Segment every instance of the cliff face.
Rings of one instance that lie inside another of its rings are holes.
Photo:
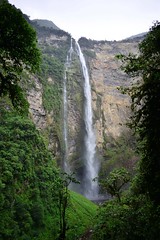
[[[70,46],[70,35],[62,30],[52,29],[41,27],[34,22],[34,26],[36,29],[38,36],[38,43],[40,48],[42,52],[42,57],[41,72],[36,75],[30,76],[30,80],[31,84],[27,88],[27,98],[29,102],[30,106],[30,116],[34,123],[44,136],[49,149],[53,155],[57,157],[60,165],[61,154],[63,151],[62,121],[63,113],[62,114],[63,99],[62,95],[63,93],[63,89],[64,66],[67,53]]]
[[[121,135],[124,131],[126,127],[125,125],[129,116],[130,112],[129,108],[130,100],[128,96],[122,94],[118,88],[122,86],[127,86],[131,84],[131,80],[120,68],[121,64],[115,56],[119,54],[137,53],[137,48],[139,40],[137,39],[132,41],[106,42],[94,42],[86,48],[82,39],[82,44],[84,52],[86,51],[86,55],[90,74],[90,78],[92,86],[92,97],[94,114],[94,118],[97,140],[97,144],[100,149],[104,146],[104,140],[107,137],[111,137],[115,139]],[[89,57],[87,57],[87,51],[90,51]],[[90,57],[91,53],[93,57]]]
[[[131,81],[126,74],[120,70],[120,63],[115,56],[119,54],[137,53],[137,48],[141,38],[116,42],[102,41],[94,41],[81,38],[79,43],[85,56],[89,72],[92,91],[92,103],[94,119],[94,125],[97,141],[97,148],[101,154],[107,147],[110,139],[116,139],[123,134],[126,128],[125,125],[130,113],[129,107],[130,103],[129,97],[120,93],[117,87],[130,85]],[[34,81],[34,86],[27,91],[30,108],[31,117],[36,125],[41,131],[45,137],[50,150],[57,158],[59,164],[62,165],[64,152],[63,125],[63,87],[65,64],[71,41],[70,35],[64,32],[56,32],[38,29],[39,42],[43,55],[42,75],[32,77]],[[83,77],[79,60],[77,53],[75,41],[73,41],[73,47],[72,60],[70,65],[66,72],[67,76],[68,122],[68,158],[72,169],[78,168],[80,173],[83,172],[83,166],[81,156],[83,149],[83,135],[84,131],[83,114],[83,104],[84,100],[83,89]]]
[[[29,110],[33,121],[37,127],[38,129],[42,129],[46,128],[47,122],[46,120],[47,114],[43,106],[42,93],[43,92],[42,85],[39,80],[39,79],[35,77],[31,80],[33,80],[35,85],[34,88],[30,89],[27,94],[27,98],[30,105],[30,109]]]

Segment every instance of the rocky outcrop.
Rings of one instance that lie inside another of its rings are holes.
[[[29,109],[31,117],[33,121],[37,127],[38,129],[42,129],[46,128],[47,125],[46,116],[47,115],[43,105],[42,95],[43,91],[42,85],[37,77],[32,77],[32,79],[34,82],[34,88],[30,89],[27,94],[27,98],[30,105]]]

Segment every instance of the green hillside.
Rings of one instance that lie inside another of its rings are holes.
[[[94,203],[87,199],[83,196],[77,193],[73,192],[71,192],[71,201],[69,209],[68,208],[69,223],[73,229],[72,231],[72,229],[68,231],[68,239],[78,239],[75,237],[77,237],[84,233],[86,229],[90,227],[93,223],[95,215],[96,217],[96,212],[98,207]]]
[[[4,101],[1,101],[0,122],[0,170],[1,174],[0,185],[0,238],[16,240],[39,239],[47,240],[52,239],[57,239],[59,232],[59,224],[60,218],[58,209],[59,207],[59,195],[62,188],[60,175],[55,162],[52,158],[46,147],[43,139],[33,124],[28,118],[20,116],[14,111],[13,112],[12,107]],[[67,239],[77,239],[77,236],[81,235],[89,225],[95,215],[97,207],[91,202],[80,195],[73,192],[71,192],[68,202],[66,221],[68,225]]]

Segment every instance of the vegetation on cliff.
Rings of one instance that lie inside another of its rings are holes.
[[[56,179],[58,179],[58,172],[52,159],[46,147],[42,138],[39,134],[34,125],[27,118],[19,116],[14,112],[6,111],[1,104],[0,120],[1,124],[0,131],[0,143],[1,177],[1,220],[0,227],[1,225],[0,233],[1,239],[25,239],[37,237],[37,239],[42,230],[46,227],[51,228],[51,221],[50,218],[55,216],[56,212],[54,198],[56,188]],[[47,224],[48,220],[50,223]]]
[[[41,67],[41,72],[37,75],[43,89],[43,106],[47,114],[52,114],[53,120],[51,126],[58,139],[62,142],[61,127],[62,83],[64,71],[64,65],[69,47],[70,35],[61,30],[42,27],[35,22],[31,22],[28,17],[4,0],[0,2],[0,20],[3,32],[0,41],[0,143],[0,238],[5,240],[21,240],[34,239],[38,240],[61,239],[78,239],[84,232],[86,228],[92,228],[94,218],[94,225],[92,239],[101,239],[133,240],[137,239],[152,240],[158,239],[160,234],[160,189],[159,185],[160,179],[160,166],[159,162],[160,152],[159,148],[160,140],[160,129],[159,125],[160,119],[159,107],[160,101],[160,87],[159,80],[160,76],[159,65],[160,50],[159,46],[160,36],[160,23],[156,22],[139,47],[140,52],[138,56],[119,56],[124,63],[124,72],[142,78],[126,91],[131,95],[133,115],[131,119],[131,126],[138,136],[138,149],[140,157],[137,172],[132,181],[130,177],[134,175],[133,167],[138,159],[135,153],[135,139],[128,134],[116,139],[104,139],[105,147],[103,148],[104,160],[100,178],[104,188],[112,195],[113,199],[103,204],[99,209],[97,216],[95,217],[97,206],[82,196],[68,190],[69,183],[75,180],[71,175],[60,173],[55,160],[48,150],[46,144],[46,140],[40,134],[33,123],[25,116],[19,115],[10,102],[9,97],[14,105],[21,113],[29,107],[24,99],[22,88],[19,84],[22,77],[27,87],[28,76],[26,71],[33,71],[39,68],[40,52],[36,44],[36,37],[35,32],[27,22],[34,26],[40,39],[39,46],[43,54]],[[71,104],[73,109],[79,106],[82,100],[79,94],[74,96],[77,83],[73,83],[72,79],[68,78],[70,82],[70,102],[78,102],[77,106]],[[94,42],[84,38],[80,40],[85,48],[85,53],[89,58],[94,59],[95,55],[92,49]],[[25,34],[29,34],[29,51],[25,51],[28,45],[25,41],[24,50],[18,39],[25,40]],[[14,21],[19,23],[19,19],[22,24],[22,29],[17,28],[21,32],[16,32]],[[130,181],[130,189],[122,193],[123,186]],[[70,69],[70,74],[75,76],[75,69]],[[75,168],[79,164],[74,160]],[[60,41],[59,36],[66,40]],[[23,51],[17,52],[18,47]],[[56,47],[58,41],[60,48]],[[77,160],[77,152],[74,159]],[[45,39],[49,36],[49,41]]]
[[[160,152],[159,148],[160,142],[160,129],[159,125],[160,117],[159,108],[160,102],[159,98],[160,86],[159,82],[160,78],[159,63],[160,50],[159,46],[160,36],[160,23],[156,22],[139,46],[140,54],[137,56],[133,55],[125,56],[121,55],[120,58],[124,63],[123,68],[129,75],[130,73],[132,77],[139,76],[140,80],[132,85],[132,87],[125,90],[130,94],[132,101],[132,106],[133,113],[130,126],[138,135],[138,149],[140,156],[137,172],[131,184],[129,191],[124,193],[120,202],[118,195],[115,199],[104,204],[99,210],[97,223],[94,230],[93,239],[122,239],[130,240],[135,239],[154,240],[159,238],[160,232],[160,228],[159,224],[160,218],[160,190],[159,186],[160,178],[160,163],[159,165]],[[117,184],[115,180],[117,176],[114,171],[109,182]]]
[[[136,144],[136,139],[131,131],[124,131],[122,136],[118,137],[116,140],[108,137],[105,137],[104,141],[103,154],[103,158],[102,165],[100,171],[100,179],[103,179],[107,177],[109,173],[115,169],[115,168],[119,168],[123,167],[127,169],[133,177],[134,173],[135,175],[135,170],[136,164],[139,158],[138,154],[136,152],[136,148],[137,142]]]
[[[21,77],[22,71],[26,70],[30,72],[35,72],[39,68],[40,62],[40,52],[37,46],[37,42],[36,33],[33,29],[27,22],[24,18],[22,12],[7,2],[5,0],[4,3],[0,5],[0,24],[1,28],[0,35],[0,96],[8,95],[11,100],[13,105],[18,110],[22,112],[28,112],[28,104],[23,94],[22,89],[19,84]]]
[[[0,129],[0,170],[1,174],[0,185],[1,190],[0,199],[1,199],[0,204],[1,215],[0,220],[0,235],[1,239],[11,239],[15,240],[28,239],[57,239],[59,235],[60,227],[59,223],[61,218],[59,214],[59,197],[62,192],[63,186],[60,174],[55,162],[52,158],[45,145],[44,140],[36,129],[32,122],[26,117],[21,117],[14,111],[6,110],[6,107],[11,109],[11,106],[1,101],[1,105],[0,120],[1,124]],[[75,193],[70,193],[71,195],[68,201],[66,220],[67,222],[68,230],[66,235],[68,239],[74,239],[81,234],[89,224],[95,214],[96,206]],[[78,216],[77,224],[75,224],[75,220]],[[79,224],[82,225],[80,229],[78,228]]]
[[[62,122],[63,90],[64,67],[64,64],[66,60],[67,52],[69,48],[69,41],[67,40],[62,42],[57,44],[61,45],[60,49],[55,42],[51,44],[50,43],[46,41],[46,42],[39,43],[39,46],[42,52],[42,59],[41,70],[39,74],[38,75],[39,80],[42,85],[42,103],[45,110],[46,114],[50,114],[52,116],[52,120],[51,123],[46,126],[45,133],[46,139],[47,137],[49,142],[50,141],[50,136],[54,134],[54,139],[57,143],[58,147],[58,148],[62,150],[63,143],[62,134],[62,126],[61,122]],[[53,140],[53,139],[51,139],[52,142]]]
[[[31,76],[22,70],[33,71],[39,67],[39,62],[40,52],[36,45],[36,36],[35,32],[23,17],[28,18],[5,0],[4,4],[0,5],[0,11],[1,30],[5,32],[0,41],[0,74],[1,93],[0,104],[0,171],[1,175],[0,180],[0,238],[8,240],[10,239],[21,240],[34,239],[38,240],[61,239],[77,239],[89,225],[95,215],[96,209],[95,205],[78,194],[70,192],[67,184],[67,196],[66,193],[66,179],[71,176],[67,176],[64,180],[56,164],[56,162],[48,151],[45,140],[28,117],[18,114],[26,110],[20,95],[23,99],[23,94],[22,88],[27,86],[27,79]],[[55,115],[59,115],[60,103],[61,80],[62,80],[65,47],[59,59],[49,54],[44,54],[39,77],[46,90],[44,92],[44,98],[53,97],[53,106],[44,101],[45,110],[49,112],[53,111]],[[45,84],[50,76],[53,87]],[[21,87],[20,82],[21,76],[25,81],[25,86]],[[18,52],[17,48],[22,46],[22,42],[26,48],[19,48],[23,51]],[[29,33],[31,38],[25,41],[25,37]],[[63,220],[66,225],[62,230],[61,226]],[[62,215],[59,210],[63,208],[65,215]],[[15,26],[23,32],[16,32]],[[9,35],[8,41],[4,41],[8,33]],[[26,41],[29,41],[28,50],[27,49]],[[18,43],[18,36],[22,41]],[[54,53],[58,54],[56,48]],[[62,31],[57,33],[65,34]],[[27,108],[28,104],[25,99]],[[16,109],[20,110],[17,113]],[[12,100],[12,105],[10,99]]]

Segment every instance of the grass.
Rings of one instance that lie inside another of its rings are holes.
[[[96,216],[98,206],[94,204],[94,203],[87,199],[83,196],[75,192],[70,191],[70,201],[69,205],[67,209],[67,216],[66,214],[67,220],[67,226],[69,227],[66,233],[66,240],[75,240],[80,239],[80,238],[88,229],[92,228],[92,226],[94,222],[95,214]],[[53,216],[46,216],[46,227],[45,231],[40,234],[38,238],[35,238],[35,240],[54,240],[58,239],[59,220],[59,216],[56,214]]]
[[[70,203],[70,205],[67,212],[68,221],[69,229],[67,232],[67,239],[70,240],[78,239],[88,228],[90,228],[92,223],[93,223],[97,210],[98,207],[94,203],[87,199],[83,196],[77,193],[73,192],[71,192]]]

